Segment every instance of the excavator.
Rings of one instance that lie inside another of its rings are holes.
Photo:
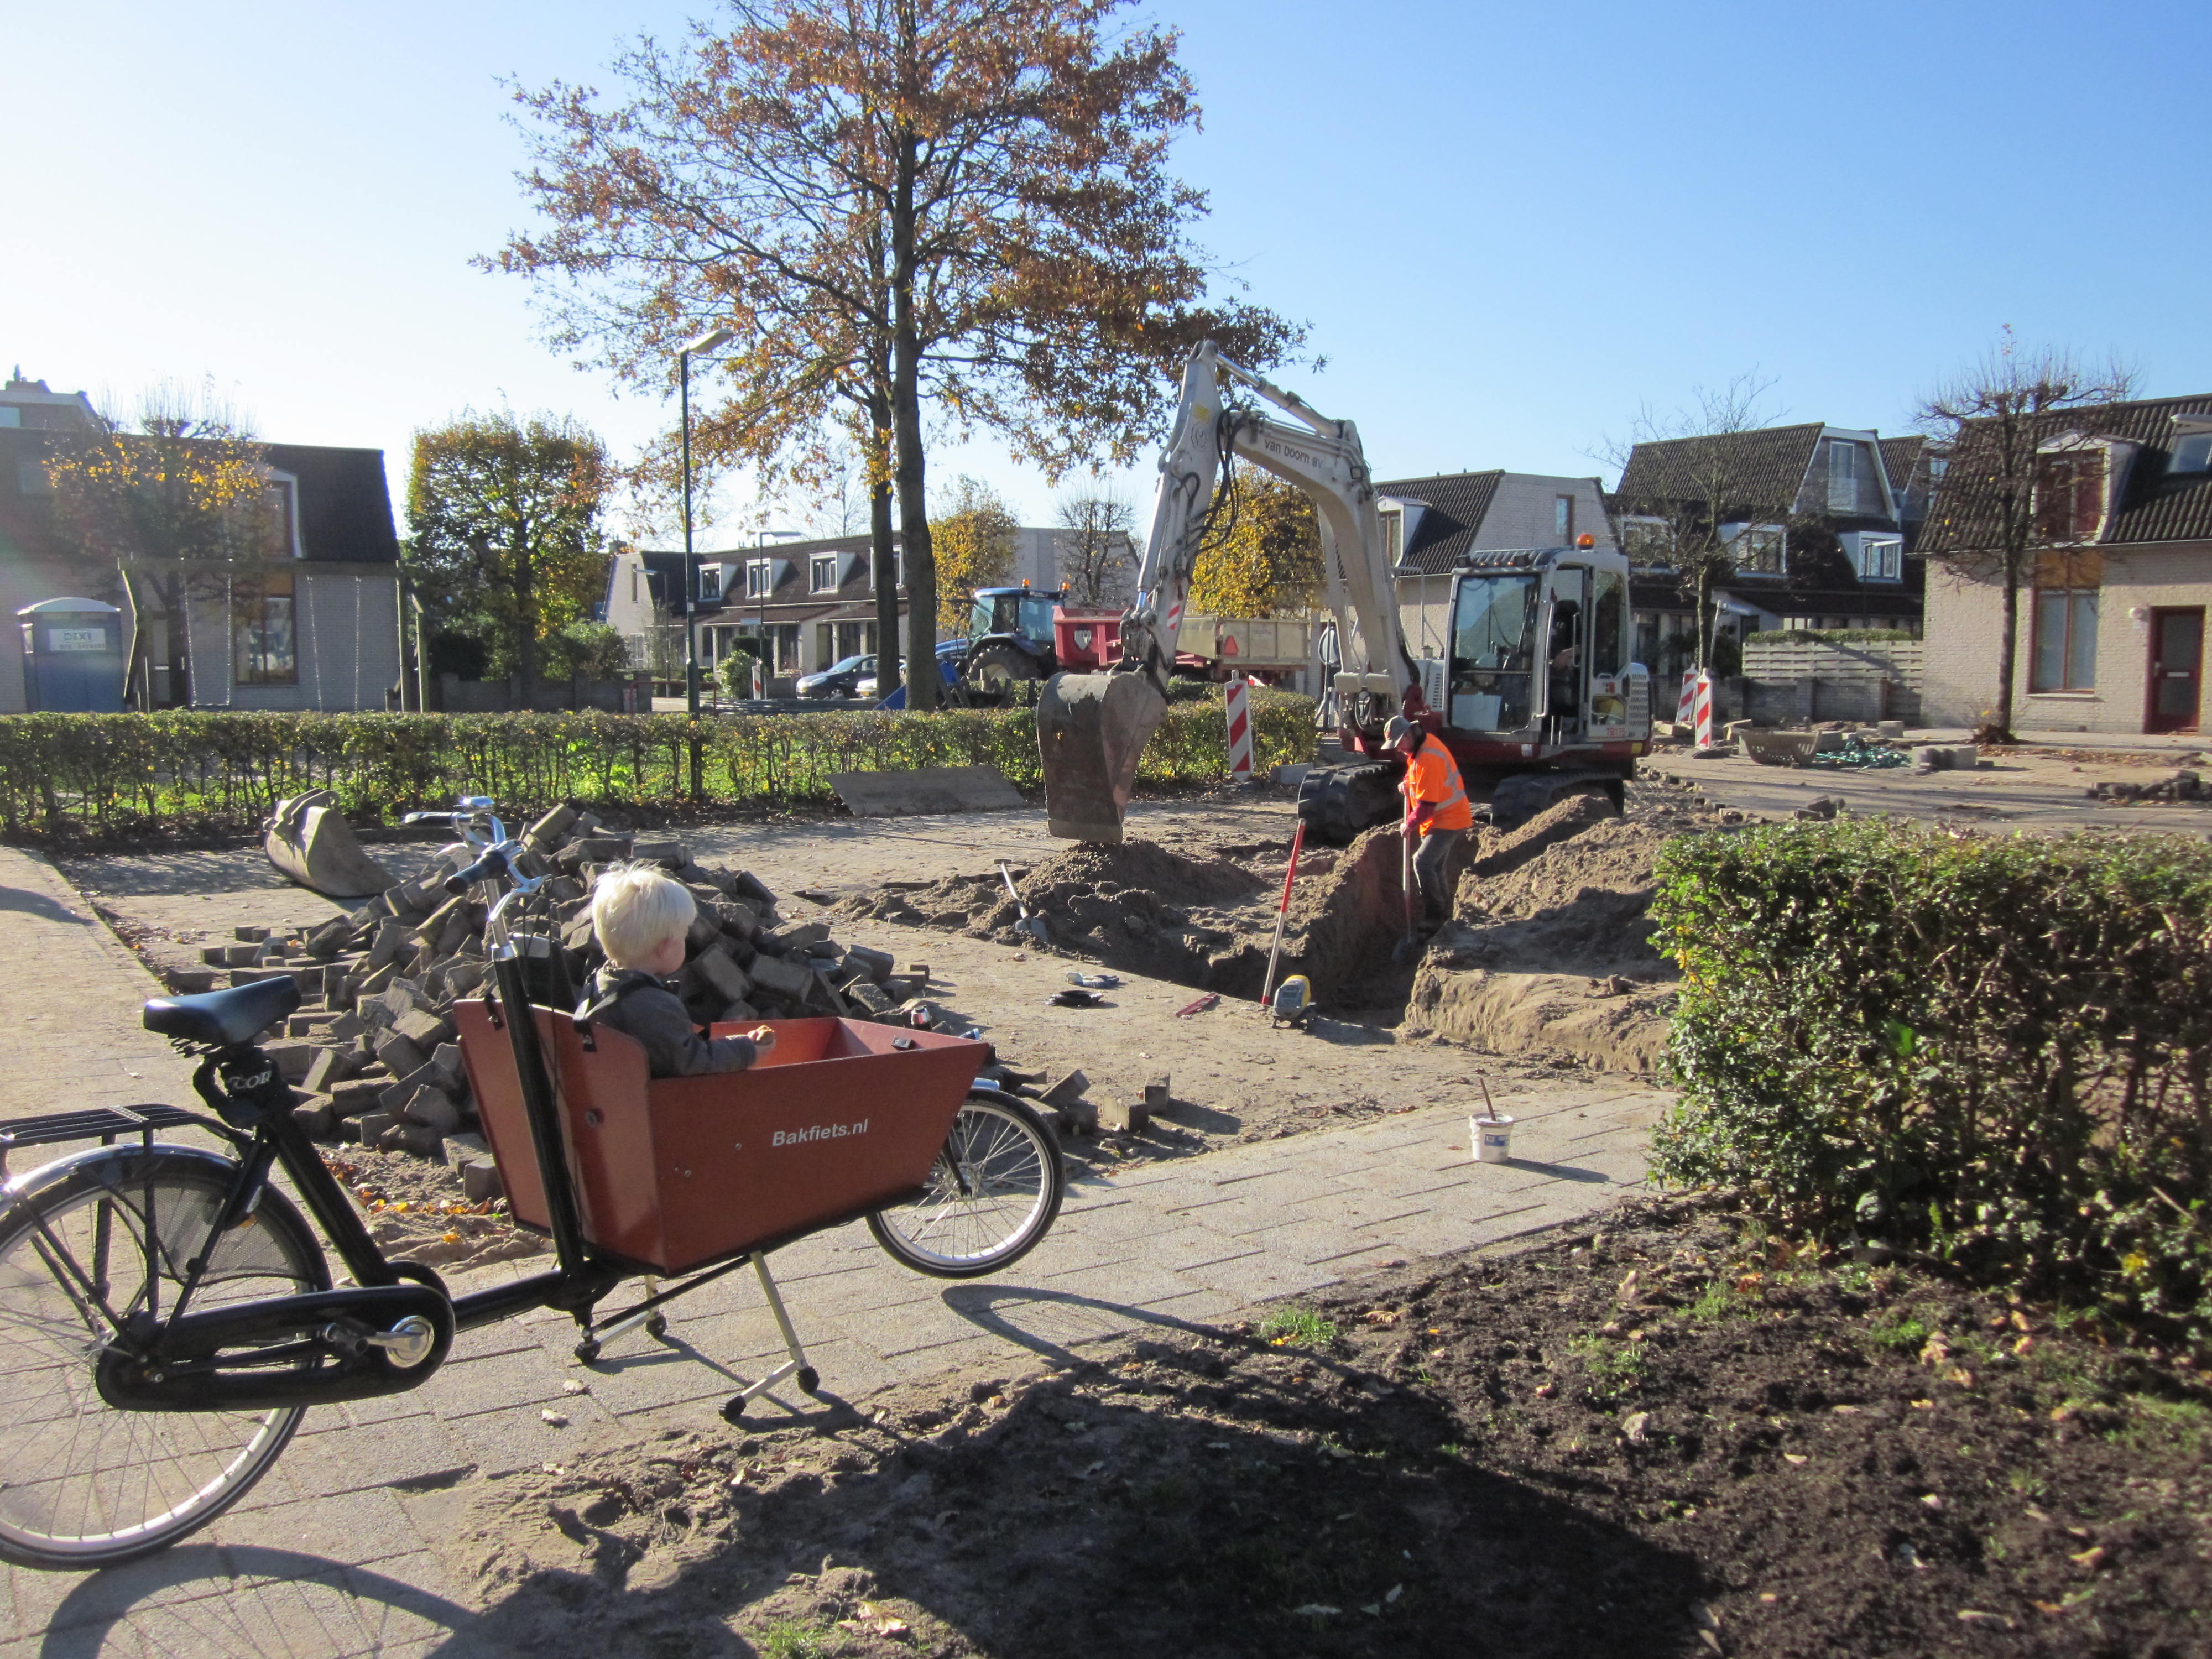
[[[1036,720],[1052,836],[1092,842],[1119,843],[1141,752],[1166,712],[1168,679],[1193,572],[1200,553],[1229,533],[1236,507],[1232,460],[1239,457],[1304,489],[1318,510],[1326,604],[1336,617],[1337,658],[1328,675],[1343,761],[1309,770],[1297,804],[1309,837],[1338,846],[1402,811],[1396,790],[1406,763],[1382,739],[1385,722],[1400,713],[1437,735],[1453,754],[1472,799],[1487,803],[1492,824],[1510,827],[1571,793],[1602,793],[1618,805],[1651,736],[1650,674],[1630,659],[1632,629],[1626,557],[1584,536],[1571,546],[1465,552],[1454,570],[1443,658],[1417,658],[1401,617],[1371,476],[1353,422],[1322,416],[1297,397],[1228,359],[1209,341],[1191,352],[1165,452],[1134,601],[1121,622],[1119,659],[1103,672],[1054,674],[1041,694]]]

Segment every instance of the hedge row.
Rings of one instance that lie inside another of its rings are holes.
[[[688,801],[692,744],[701,750],[702,805],[824,799],[833,772],[992,764],[1025,790],[1042,785],[1032,709],[949,711],[921,715],[861,712],[708,718],[584,713],[459,715],[181,711],[149,714],[36,714],[0,717],[0,831],[11,839],[78,840],[252,830],[279,799],[312,787],[332,787],[357,823],[410,809],[447,805],[458,793],[489,793],[517,815],[570,799],[601,805]],[[1139,781],[1155,787],[1205,783],[1226,773],[1224,720],[1219,698],[1174,704],[1144,753]],[[1255,695],[1255,757],[1264,766],[1310,758],[1315,744],[1311,700],[1269,691]]]
[[[1983,839],[1884,820],[1681,839],[1662,854],[1655,914],[1685,973],[1671,1054],[1684,1092],[1657,1139],[1655,1170],[1670,1182],[1739,1187],[1781,1224],[1844,1244],[1922,1250],[2034,1294],[2081,1300],[2202,1344],[2212,1336],[2212,847],[2177,836]]]

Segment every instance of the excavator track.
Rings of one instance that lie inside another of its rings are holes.
[[[1396,784],[1403,774],[1403,764],[1385,761],[1368,761],[1327,768],[1313,767],[1300,784],[1297,813],[1310,839],[1326,845],[1346,846],[1366,829],[1394,819],[1403,811]]]

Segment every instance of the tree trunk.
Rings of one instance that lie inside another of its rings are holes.
[[[1697,633],[1696,670],[1701,673],[1706,671],[1710,661],[1710,643],[1712,633],[1717,626],[1717,617],[1709,615],[1711,605],[1711,573],[1708,566],[1701,564],[1698,574],[1695,599]]]
[[[926,502],[926,479],[919,396],[921,344],[915,308],[915,180],[919,142],[909,129],[900,127],[891,219],[892,285],[894,350],[892,394],[896,483],[908,592],[909,672],[908,707],[925,713],[939,707],[939,679],[935,671],[937,579]]]
[[[2003,586],[2002,630],[1999,650],[1997,696],[1995,703],[1995,736],[1997,741],[2012,741],[2011,719],[2016,663],[2020,592],[2021,571],[2016,564],[2005,572]]]
[[[181,573],[173,571],[161,580],[161,590],[168,657],[167,708],[186,708],[192,703],[188,620],[184,601],[185,580]]]
[[[869,437],[866,451],[869,480],[871,558],[877,617],[877,693],[879,698],[889,696],[900,682],[899,602],[896,560],[893,536],[892,482],[888,465],[891,450],[891,409],[887,396],[871,398]]]

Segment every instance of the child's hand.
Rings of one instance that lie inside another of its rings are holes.
[[[776,1034],[770,1025],[763,1024],[746,1034],[759,1053],[765,1053],[773,1049],[776,1042]]]

